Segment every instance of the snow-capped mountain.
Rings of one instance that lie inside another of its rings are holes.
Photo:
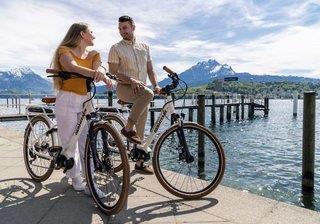
[[[44,79],[39,75],[35,74],[30,68],[26,67],[19,67],[12,69],[9,71],[0,71],[0,93],[51,93],[53,92],[52,83]]]
[[[289,76],[267,75],[253,75],[249,73],[238,73],[233,70],[232,67],[226,64],[221,64],[215,60],[211,60],[199,62],[195,65],[178,75],[180,78],[185,81],[188,85],[192,86],[196,86],[206,84],[211,82],[217,79],[222,79],[225,77],[230,77],[237,76],[239,81],[252,82],[281,82],[285,81],[292,82],[308,82],[319,83],[320,79],[316,79],[294,76]],[[159,83],[161,87],[162,86],[166,85],[172,82],[170,78],[166,78]]]

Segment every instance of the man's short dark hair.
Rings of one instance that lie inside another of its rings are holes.
[[[119,17],[118,22],[130,22],[131,25],[134,25],[134,21],[133,20],[130,16],[126,15]]]

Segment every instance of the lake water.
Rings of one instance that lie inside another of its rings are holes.
[[[233,114],[233,121],[221,124],[218,124],[214,127],[210,126],[210,109],[207,107],[206,120],[206,126],[211,128],[216,134],[223,144],[226,154],[227,163],[226,170],[222,184],[230,187],[260,195],[295,205],[304,206],[301,197],[301,177],[302,155],[302,121],[303,101],[299,99],[298,106],[298,115],[295,119],[292,115],[293,105],[292,100],[270,100],[269,104],[270,109],[268,117],[263,117],[263,111],[255,111],[255,119],[236,122]],[[315,175],[315,196],[310,205],[306,206],[312,209],[320,211],[320,168],[319,164],[320,160],[320,122],[316,122],[316,129]],[[21,121],[17,122],[0,122],[0,126],[6,126],[17,130],[23,132],[26,125],[26,121]],[[0,107],[0,114],[18,113],[18,109],[14,108]],[[320,119],[320,107],[317,107],[316,117]],[[157,100],[155,104],[159,106],[163,104],[163,100]],[[6,99],[0,99],[0,104],[6,103]],[[179,101],[176,105],[181,105],[183,101]],[[220,115],[217,107],[217,117]],[[196,113],[194,113],[194,120],[196,120]],[[99,103],[107,102],[99,100]],[[187,104],[192,102],[188,99]],[[320,104],[319,99],[316,104]],[[189,111],[184,110],[185,114]],[[247,117],[247,113],[245,113],[245,118]]]

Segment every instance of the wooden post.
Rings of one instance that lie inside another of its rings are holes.
[[[211,114],[211,124],[214,125],[215,125],[216,121],[215,106],[215,96],[216,95],[212,94],[212,99]]]
[[[19,114],[21,114],[21,97],[20,95],[18,100],[19,100],[18,104],[19,102]]]
[[[112,91],[108,91],[108,106],[113,106],[113,92]]]
[[[234,107],[236,107],[236,120],[239,120],[239,104],[238,104]]]
[[[248,105],[248,118],[251,119],[253,118],[254,114],[254,106],[252,102]]]
[[[191,102],[193,106],[194,104],[194,94],[192,94],[192,101]]]
[[[204,146],[205,142],[204,133],[200,132],[198,136],[198,175],[200,179],[203,179],[204,177],[205,163],[205,153]],[[198,107],[197,120],[198,124],[205,126],[205,95],[198,95]]]
[[[12,109],[14,106],[14,100],[13,96],[11,97]]]
[[[315,149],[315,114],[316,102],[315,100],[316,94],[313,90],[309,92],[304,92],[304,96],[303,119],[303,144],[302,167],[302,194],[314,194],[314,171]]]
[[[266,97],[264,99],[264,116],[268,116],[269,112],[269,99],[270,98]]]
[[[31,94],[30,93],[28,94],[29,100],[29,104],[31,104]]]
[[[154,111],[150,111],[150,130],[153,128],[154,124],[155,116],[155,112]],[[154,101],[151,101],[150,104],[150,108],[153,108],[154,106]]]
[[[241,118],[243,121],[244,117],[244,95],[241,95]]]
[[[250,104],[248,106],[248,115],[249,119],[252,119],[254,115],[254,102],[252,98],[250,96]]]
[[[188,119],[191,123],[193,120],[193,111],[195,111],[191,108],[188,109],[188,113],[189,119]]]
[[[18,108],[18,98],[19,97],[15,96],[15,108]]]
[[[231,106],[229,105],[227,105],[227,121],[230,121],[231,119]]]
[[[224,121],[224,105],[221,105],[220,108],[220,123],[223,123]]]
[[[7,97],[7,107],[9,107],[9,97]]]
[[[296,117],[297,115],[298,100],[298,93],[295,91],[293,95],[293,116]]]

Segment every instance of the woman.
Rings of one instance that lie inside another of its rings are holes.
[[[73,72],[81,74],[85,76],[93,78],[97,82],[102,81],[110,88],[112,88],[112,83],[110,79],[106,77],[103,73],[98,70],[101,65],[100,54],[96,51],[87,49],[89,46],[93,46],[93,41],[95,38],[87,23],[73,23],[64,38],[56,50],[52,60],[51,67],[59,70]],[[56,99],[56,103],[55,110],[58,129],[58,134],[61,140],[62,147],[65,148],[72,136],[77,123],[80,118],[82,109],[83,102],[87,100],[89,95],[85,79],[77,78],[63,80],[58,77],[54,77],[54,87],[58,92]],[[85,176],[85,172],[81,172],[84,165],[84,151],[88,128],[87,126],[80,136],[79,140],[67,153],[68,158],[74,158],[75,162],[73,168],[67,171],[66,176],[72,179],[72,185],[74,190],[89,193],[89,191],[82,181]]]

